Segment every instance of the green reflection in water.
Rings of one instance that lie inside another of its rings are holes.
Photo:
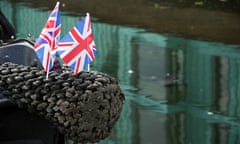
[[[92,22],[94,37],[98,52],[96,59],[91,66],[91,69],[101,71],[118,78],[121,86],[126,96],[126,99],[121,116],[109,138],[99,142],[105,144],[136,144],[145,143],[154,144],[158,143],[167,144],[209,144],[222,143],[226,144],[240,143],[239,139],[240,109],[239,105],[240,97],[239,87],[240,73],[240,45],[226,45],[221,43],[191,40],[164,34],[164,35],[146,32],[144,29],[139,29],[95,22]],[[1,9],[7,16],[16,28],[19,38],[26,38],[28,34],[31,34],[31,39],[35,40],[38,36],[48,16],[48,12],[30,8],[20,4],[11,5],[10,1],[2,0],[0,4],[5,6]],[[79,18],[70,16],[63,14],[62,17],[63,34],[76,24]]]

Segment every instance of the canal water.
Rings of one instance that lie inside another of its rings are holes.
[[[97,49],[97,53],[95,61],[91,65],[91,70],[97,70],[108,74],[118,79],[126,98],[121,115],[110,136],[98,143],[102,144],[240,144],[240,45],[234,44],[227,44],[223,42],[215,42],[199,40],[165,33],[159,33],[135,26],[131,26],[108,23],[92,15],[92,28]],[[6,0],[1,0],[0,5],[3,12],[14,26],[16,30],[18,38],[27,38],[34,41],[38,36],[42,28],[48,17],[49,12],[51,8],[37,4],[33,5],[31,1],[17,2]],[[78,22],[83,13],[79,14],[75,12],[67,11],[61,12],[62,30],[63,35]]]

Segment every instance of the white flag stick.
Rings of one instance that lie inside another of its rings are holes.
[[[49,71],[47,71],[46,77],[46,81],[48,79]]]
[[[90,71],[90,64],[88,64],[88,66],[87,70]]]

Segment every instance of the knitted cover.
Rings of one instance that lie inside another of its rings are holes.
[[[0,93],[9,98],[12,102],[17,104],[19,107],[24,108],[31,112],[37,113],[55,125],[59,132],[67,136],[72,140],[76,142],[96,142],[109,136],[110,132],[120,115],[124,99],[124,96],[118,83],[117,80],[103,73],[95,71],[83,71],[76,75],[67,69],[64,69],[62,73],[51,71],[47,80],[46,77],[46,72],[35,67],[14,64],[12,63],[5,63],[0,66]]]

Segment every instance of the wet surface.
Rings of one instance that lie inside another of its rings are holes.
[[[240,115],[239,110],[240,93],[239,89],[240,71],[239,18],[238,8],[233,9],[227,8],[222,10],[220,9],[198,8],[202,6],[184,6],[175,7],[175,4],[167,3],[169,6],[164,7],[160,5],[155,5],[155,10],[153,0],[146,3],[142,1],[127,2],[123,1],[120,2],[112,1],[112,5],[107,0],[103,1],[80,1],[72,0],[70,1],[63,1],[62,24],[63,29],[62,34],[65,34],[70,28],[76,24],[81,16],[88,10],[92,16],[93,22],[92,23],[94,38],[97,48],[97,55],[95,61],[91,64],[91,69],[106,73],[118,79],[126,97],[126,99],[121,116],[110,137],[100,142],[104,144],[114,143],[115,144],[159,144],[235,144],[240,143],[239,138]],[[24,1],[24,3],[16,3],[16,1],[0,1],[0,5],[4,5],[3,10],[17,29],[17,36],[25,39],[30,32],[32,41],[38,36],[47,18],[49,9],[53,8],[54,0],[49,3],[37,1]],[[191,30],[189,26],[194,25]],[[168,33],[158,33],[162,31]],[[152,11],[158,11],[153,14]]]
[[[170,33],[179,35],[191,38],[225,42],[230,43],[240,43],[239,33],[240,35],[240,5],[238,1],[215,1],[188,1],[174,0],[170,1],[146,0],[136,0],[132,1],[124,0],[119,1],[117,0],[91,0],[91,2],[83,0],[63,0],[61,10],[77,16],[85,14],[86,12],[90,12],[92,16],[97,18],[97,20],[101,22],[143,28],[153,32]],[[13,0],[15,2],[23,2],[32,7],[41,7],[41,9],[51,9],[56,2],[47,0],[39,1],[23,0],[19,1]]]

